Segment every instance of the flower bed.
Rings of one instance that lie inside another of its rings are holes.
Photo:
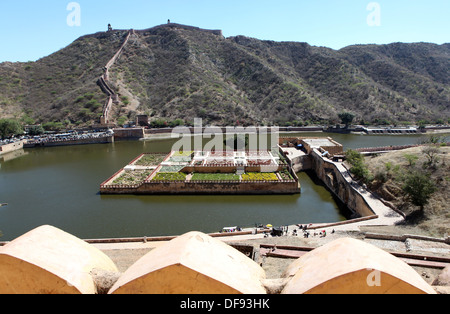
[[[209,159],[211,160],[207,160],[206,165],[211,166],[234,166],[234,162],[232,161],[228,161],[224,159]]]
[[[172,156],[175,157],[191,157],[194,152],[192,151],[177,151],[179,152],[174,152]]]
[[[280,175],[283,180],[294,180],[294,179],[291,175],[287,170],[283,170],[285,171],[279,172]]]
[[[242,175],[242,180],[245,181],[278,181],[278,178],[276,174],[274,173],[257,173],[253,172],[255,173],[246,173]]]
[[[114,185],[128,185],[133,186],[141,183],[151,174],[151,170],[133,170],[135,171],[123,172],[123,173],[120,177],[116,178],[112,183]]]
[[[172,166],[162,166],[160,170],[161,173],[176,173],[183,169],[186,166],[184,165],[176,165]]]
[[[135,164],[135,165],[140,166],[156,166],[158,165],[166,158],[167,154],[144,154]]]
[[[192,176],[191,181],[238,181],[240,180],[240,176],[236,174],[220,173],[196,173]]]
[[[286,165],[287,163],[286,158],[279,152],[278,151],[279,162],[278,160],[279,165]]]
[[[275,165],[272,160],[256,159],[249,159],[248,161],[248,165],[253,166],[264,165],[266,166],[271,165]]]
[[[186,174],[178,172],[179,173],[168,173],[158,172],[152,180],[153,181],[185,181],[186,179]]]
[[[167,161],[170,162],[181,162],[190,163],[192,160],[192,158],[188,156],[173,156]]]

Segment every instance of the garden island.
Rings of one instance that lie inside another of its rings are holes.
[[[271,151],[173,151],[168,154],[151,154],[145,153],[139,156],[110,178],[101,184],[100,193],[105,194],[236,194],[299,194],[301,190],[299,182],[295,172],[291,168],[282,152],[275,149]]]

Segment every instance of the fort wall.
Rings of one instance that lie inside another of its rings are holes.
[[[114,131],[114,136],[115,140],[140,139],[145,137],[144,128],[115,128]]]
[[[340,163],[336,163],[323,155],[328,151],[327,156],[332,156],[336,154],[342,154],[342,146],[330,139],[326,139],[322,142],[323,139],[318,138],[316,143],[301,139],[302,138],[280,138],[280,145],[285,146],[280,148],[283,154],[286,158],[293,172],[298,172],[308,170],[312,170],[331,192],[353,212],[361,217],[373,217],[377,218],[377,214],[374,209],[374,201],[369,203],[366,195],[361,192],[362,187],[355,181],[352,178],[348,170]],[[326,145],[319,145],[318,147],[317,143]],[[380,206],[384,206],[380,201]],[[328,142],[333,145],[327,145]]]
[[[336,164],[324,158],[318,150],[314,149],[310,155],[312,168],[320,180],[352,211],[363,217],[375,215],[375,212],[356,188],[353,181],[347,179],[351,179],[350,174],[346,171],[341,171],[344,169],[339,169]]]

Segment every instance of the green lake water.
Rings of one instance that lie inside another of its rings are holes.
[[[331,194],[306,173],[300,173],[299,177],[302,187],[302,194],[290,196],[107,196],[98,194],[100,184],[143,152],[169,152],[176,139],[147,141],[118,142],[111,144],[26,149],[15,158],[10,155],[0,157],[0,203],[9,203],[4,207],[0,207],[0,230],[3,234],[0,241],[9,241],[39,226],[46,224],[52,225],[83,239],[177,235],[190,231],[215,232],[226,226],[252,227],[255,223],[283,225],[341,221],[349,218],[344,208],[337,204]],[[330,136],[348,148],[415,144],[424,137],[419,135],[403,136],[393,136],[389,135],[375,136],[328,134],[316,133],[308,134],[302,133],[301,136]]]

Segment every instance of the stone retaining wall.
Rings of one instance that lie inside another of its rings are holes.
[[[300,193],[300,184],[293,180],[291,181],[253,181],[249,182],[231,181],[176,181],[172,182],[166,181],[149,181],[145,182],[139,186],[127,186],[101,185],[101,194],[116,194],[171,195],[212,194],[216,195],[237,194],[241,195],[276,194],[296,194]]]
[[[0,155],[15,151],[20,149],[23,148],[24,142],[25,141],[18,141],[20,142],[16,142],[0,146]]]
[[[350,182],[345,177],[346,173],[342,173],[335,164],[324,159],[317,150],[313,150],[310,155],[312,163],[312,168],[320,180],[325,183],[326,186],[352,211],[363,217],[367,216],[371,216],[375,214],[373,210],[362,196]]]

